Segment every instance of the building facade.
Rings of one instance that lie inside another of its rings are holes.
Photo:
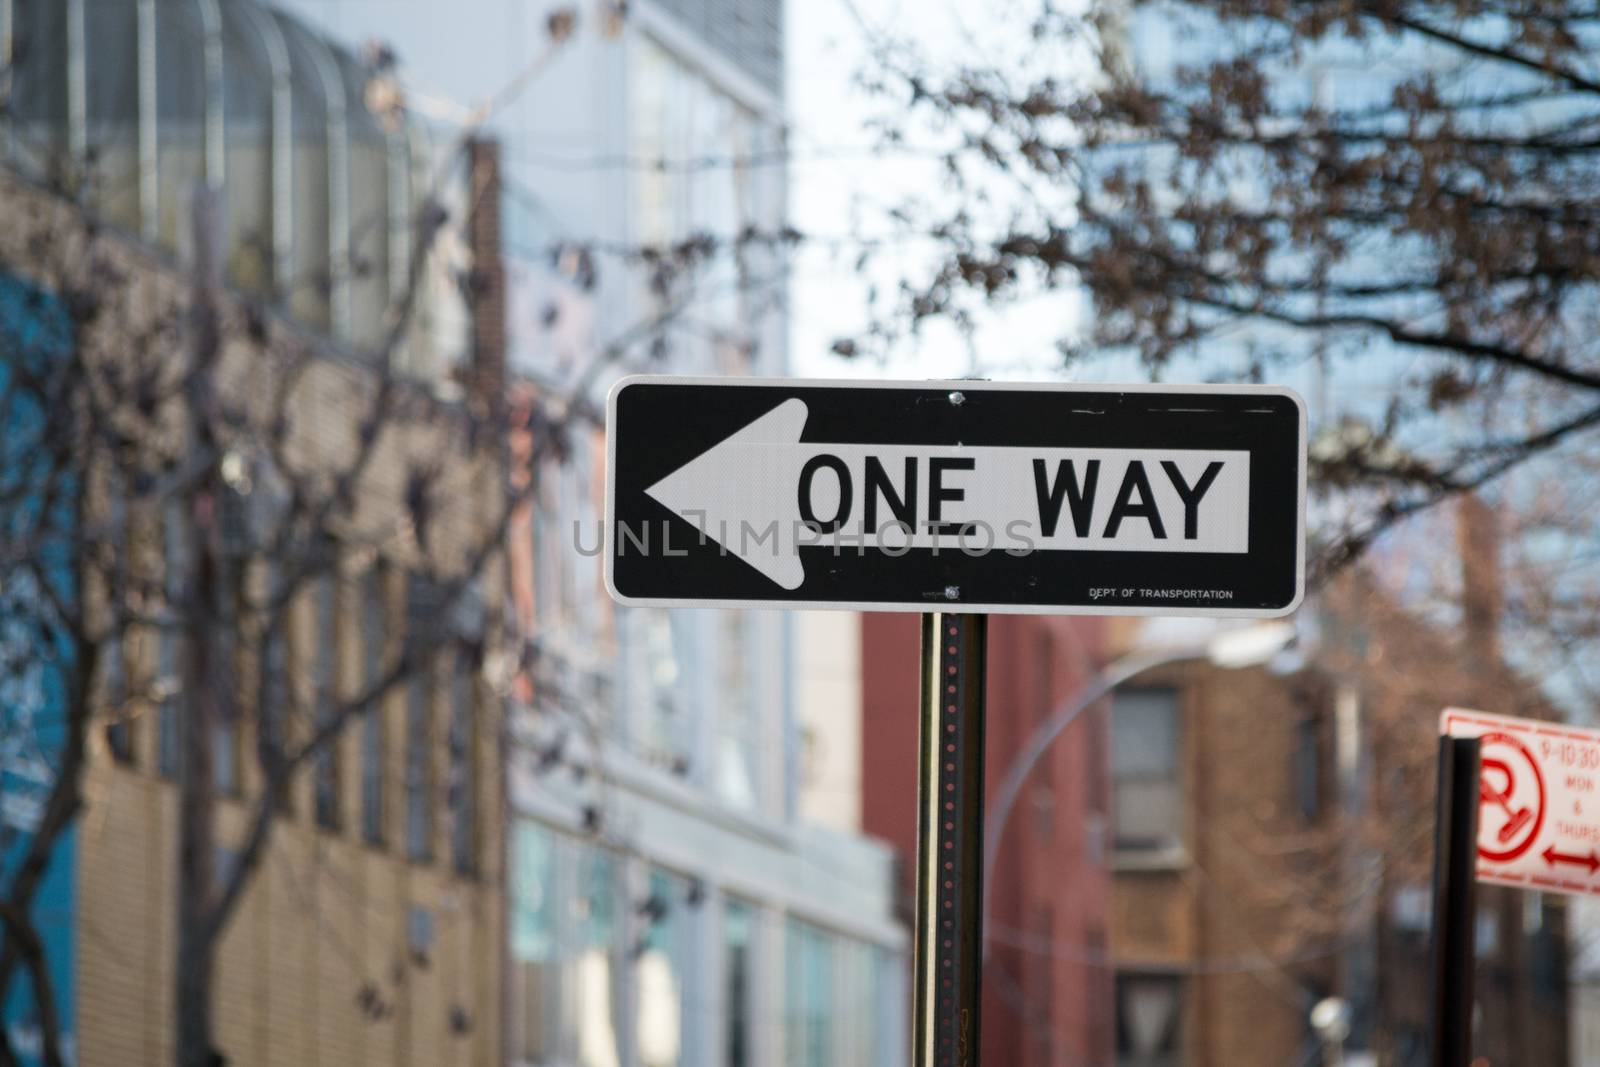
[[[503,144],[513,482],[534,493],[512,539],[510,620],[526,640],[513,702],[509,771],[507,1059],[511,1064],[604,1067],[889,1064],[905,1061],[905,933],[892,908],[891,855],[836,812],[810,820],[799,707],[801,650],[795,621],[778,612],[623,610],[605,595],[598,556],[605,438],[595,416],[608,384],[625,372],[781,375],[786,367],[783,11],[779,1],[660,0],[580,6],[537,0],[472,0],[447,35],[439,34],[437,4],[407,0],[378,6],[297,4],[330,31],[352,41],[380,38],[404,57],[415,106],[462,113],[494,100],[489,124]],[[807,729],[813,751],[831,743]]]
[[[447,255],[422,248],[415,224],[423,200],[466,187],[466,169],[441,167],[425,127],[368,105],[370,67],[293,18],[257,3],[163,0],[7,1],[0,5],[0,42],[8,75],[0,217],[6,219],[0,321],[8,362],[37,343],[82,293],[72,269],[94,261],[112,312],[58,330],[111,380],[138,381],[135,354],[181,373],[188,337],[160,324],[185,321],[199,234],[209,234],[219,268],[217,368],[244,423],[264,416],[272,386],[264,351],[308,352],[299,386],[284,395],[285,445],[309,471],[349,453],[379,374],[371,357],[393,326],[393,305],[412,294],[417,311],[393,353],[405,405],[438,418],[401,416],[379,444],[319,574],[289,601],[276,639],[231,629],[206,644],[227,654],[219,674],[230,683],[210,738],[219,881],[238,860],[263,792],[261,737],[302,738],[337,705],[370,687],[440,605],[439,568],[491,534],[503,480],[497,458],[453,433],[480,334],[455,290]],[[228,1063],[501,1064],[500,955],[504,926],[500,761],[502,703],[476,656],[453,644],[421,657],[425,664],[347,725],[289,781],[261,862],[221,936],[214,986],[214,1045]],[[98,646],[82,813],[57,846],[37,906],[67,1060],[87,1066],[174,1062],[176,918],[201,903],[177,898],[177,827],[186,646],[161,612],[184,598],[195,528],[180,507],[131,514],[152,492],[128,490],[90,460],[78,536],[108,538],[106,549],[150,582],[137,604],[151,615]],[[215,513],[224,543],[256,546],[272,492],[252,458],[240,453]],[[58,765],[50,747],[31,752],[9,697],[36,699],[47,716],[63,691],[48,681],[34,693],[8,689],[4,760],[7,800],[21,779],[42,788]],[[378,532],[404,510],[405,472],[422,454],[462,508],[427,531]],[[500,572],[488,566],[459,605],[480,649],[492,649],[499,624],[480,605],[500,598]],[[13,983],[4,1025],[24,1063],[41,1062],[41,1018]],[[9,802],[4,813],[8,857],[36,826],[36,805]],[[241,561],[244,582],[277,589],[277,559],[261,552]],[[212,229],[191,225],[197,203],[214,205]],[[110,598],[81,581],[72,596]]]
[[[1462,625],[1449,628],[1409,610],[1373,576],[1356,572],[1331,585],[1300,620],[1306,648],[1277,667],[1225,670],[1201,658],[1148,673],[1116,692],[1111,708],[1111,842],[1115,903],[1111,942],[1117,985],[1118,1062],[1129,1067],[1278,1066],[1324,1055],[1310,1012],[1324,998],[1337,997],[1348,1005],[1350,1031],[1339,1047],[1345,1062],[1385,1067],[1419,1067],[1429,1061],[1431,877],[1438,715],[1447,706],[1481,707],[1541,719],[1556,715],[1538,687],[1506,667],[1498,641],[1498,547],[1483,531],[1490,513],[1471,498],[1460,507]],[[1477,892],[1474,1054],[1488,1063],[1567,1063],[1576,994],[1569,990],[1569,904],[1563,898],[1484,885]]]
[[[1106,747],[1104,714],[1089,714],[1061,737],[1033,771],[1002,833],[994,877],[985,887],[989,952],[984,961],[983,1061],[1027,1066],[1065,1063],[1110,1064],[1113,1056],[1112,975],[1109,968],[1112,906],[1106,844],[1109,795],[1103,760]],[[900,873],[898,902],[907,916],[914,911],[920,627],[917,615],[864,615],[861,626],[861,800],[864,828],[894,845]],[[991,795],[1036,727],[1092,680],[1105,655],[1103,619],[996,615],[989,620],[985,743],[986,783]]]
[[[1280,1065],[1319,1055],[1308,1022],[1311,1006],[1337,990],[1338,963],[1350,925],[1360,926],[1361,899],[1340,900],[1331,769],[1332,710],[1324,691],[1262,669],[1223,671],[1201,661],[1147,674],[1113,694],[1110,711],[1111,826],[1109,836],[1115,903],[1110,944],[1115,967],[1117,1063],[1126,1067],[1198,1067],[1205,1064]]]

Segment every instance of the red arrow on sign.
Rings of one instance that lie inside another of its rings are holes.
[[[1546,862],[1552,866],[1562,863],[1588,867],[1591,875],[1600,869],[1600,857],[1593,849],[1586,855],[1580,855],[1561,853],[1552,845],[1545,850],[1542,855]]]

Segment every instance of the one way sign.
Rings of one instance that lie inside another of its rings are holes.
[[[839,382],[649,376],[624,379],[611,392],[608,409],[606,578],[613,595],[623,603],[1112,614],[1282,615],[1297,606],[1303,591],[1305,416],[1297,395],[1275,387],[1117,387],[973,382]]]

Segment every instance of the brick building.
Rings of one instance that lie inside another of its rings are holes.
[[[1291,670],[1224,670],[1199,660],[1152,671],[1120,689],[1113,698],[1111,731],[1113,912],[1111,944],[1117,980],[1118,1064],[1128,1067],[1277,1067],[1319,1055],[1309,1011],[1324,996],[1341,996],[1352,1008],[1346,1058],[1383,1067],[1420,1067],[1427,1062],[1430,912],[1438,712],[1452,704],[1532,717],[1555,716],[1539,689],[1506,666],[1498,642],[1498,565],[1488,509],[1473,499],[1461,507],[1462,600],[1459,627],[1419,616],[1370,575],[1352,572],[1324,592],[1301,623],[1317,635]],[[1568,1062],[1567,903],[1561,898],[1480,885],[1476,929],[1478,965],[1474,1054],[1488,1064],[1559,1064]]]
[[[1109,852],[1113,876],[1112,954],[1115,964],[1118,1064],[1122,1067],[1182,1067],[1290,1064],[1307,1054],[1309,1007],[1335,988],[1334,976],[1341,945],[1340,908],[1326,888],[1332,882],[1331,771],[1323,762],[1332,736],[1327,695],[1300,678],[1283,678],[1260,668],[1224,671],[1199,660],[1150,672],[1118,690],[1111,699],[1111,821]]]

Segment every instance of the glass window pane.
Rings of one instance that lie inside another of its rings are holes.
[[[123,0],[90,0],[83,6],[86,55],[85,71],[87,94],[87,142],[90,158],[86,163],[87,197],[93,211],[112,223],[132,230],[138,223],[138,162],[136,156],[137,51],[133,43],[136,38],[136,6]]]
[[[619,964],[617,895],[621,887],[621,865],[613,854],[586,844],[574,843],[577,859],[577,887],[573,898],[571,927],[575,937],[566,983],[572,1008],[570,1026],[578,1067],[616,1067],[619,1063],[619,1040],[623,972]]]
[[[1119,1067],[1176,1067],[1180,1061],[1182,1001],[1180,980],[1177,976],[1154,974],[1120,974],[1115,977],[1117,1051]]]
[[[226,3],[222,6],[225,55],[223,95],[225,111],[224,143],[226,179],[223,192],[226,215],[226,269],[228,280],[254,295],[271,295],[273,281],[271,119],[273,70],[252,18]]]
[[[216,722],[213,731],[213,752],[214,778],[217,789],[225,793],[235,793],[239,790],[237,754],[238,750],[236,724],[225,715]]]
[[[101,649],[101,691],[106,717],[105,737],[110,754],[114,761],[127,764],[133,762],[133,742],[131,724],[127,717],[131,709],[127,707],[127,691],[122,640],[119,635],[106,640]]]
[[[686,961],[690,932],[686,907],[686,889],[680,880],[661,871],[652,871],[649,882],[650,890],[645,907],[646,925],[634,971],[638,1009],[636,1020],[637,1053],[641,1067],[676,1067],[683,1062],[686,1010]]]
[[[520,820],[512,828],[509,877],[510,943],[512,997],[510,1027],[513,1059],[530,1063],[547,1063],[559,1054],[557,1034],[559,983],[559,954],[556,904],[557,882],[555,834],[535,823]]]
[[[181,634],[173,628],[164,626],[158,639],[158,672],[162,695],[158,718],[157,767],[160,773],[171,776],[176,775],[179,767],[179,696],[181,692],[180,662]],[[187,529],[181,503],[171,501],[163,508],[162,521],[164,595],[170,604],[178,604],[184,594],[184,582],[188,561]]]
[[[157,717],[156,765],[158,773],[168,776],[176,775],[178,768],[178,695],[180,684],[178,669],[179,637],[171,628],[163,628],[157,642],[157,685],[160,696]]]
[[[843,970],[839,981],[838,1020],[844,1043],[838,1067],[871,1067],[885,1060],[875,1059],[873,1043],[876,1001],[875,988],[875,949],[858,941],[840,938],[838,942]]]
[[[806,923],[790,919],[786,940],[786,1062],[789,1067],[828,1067],[833,1063],[832,948],[830,935]]]
[[[1112,737],[1112,814],[1115,847],[1124,850],[1158,850],[1175,848],[1182,840],[1183,803],[1179,762],[1179,711],[1176,693],[1170,690],[1127,690],[1116,693],[1111,711]]]
[[[424,860],[430,857],[432,828],[430,802],[429,745],[430,741],[431,689],[426,674],[412,678],[407,688],[406,788],[406,846],[408,859]]]
[[[758,326],[752,283],[778,275],[776,256],[757,242],[738,242],[743,233],[772,234],[778,230],[782,214],[781,200],[764,194],[773,169],[757,162],[769,137],[759,118],[662,47],[641,38],[633,79],[631,136],[635,156],[659,165],[641,168],[634,180],[634,196],[640,235],[648,244],[669,245],[699,234],[723,240],[724,246],[698,263],[686,277],[665,278],[660,272],[645,271],[640,278],[643,299],[661,305],[672,302],[677,287],[692,284],[697,294],[697,329],[669,330],[680,368],[734,374],[747,369]],[[698,167],[696,160],[715,159],[722,165]]]
[[[449,771],[448,784],[452,861],[459,873],[472,873],[476,868],[476,791],[477,787],[475,753],[476,748],[474,674],[470,658],[464,654],[459,657],[451,682],[448,743]]]
[[[614,854],[525,820],[512,826],[508,889],[510,898],[511,1014],[507,1021],[514,1062],[553,1067],[620,1067],[621,950],[617,918],[622,866]]]
[[[1117,848],[1153,848],[1176,843],[1178,839],[1178,815],[1182,798],[1175,783],[1155,781],[1127,781],[1118,784],[1114,800]]]
[[[752,947],[754,927],[754,914],[751,906],[735,900],[725,902],[723,913],[723,968],[725,1001],[723,1042],[727,1067],[752,1067],[754,1054],[751,1031],[752,1019]]]
[[[382,844],[384,839],[384,766],[385,760],[384,725],[385,712],[381,701],[368,708],[363,717],[361,742],[362,754],[362,823],[364,840],[372,844]]]
[[[1139,775],[1173,775],[1177,765],[1177,704],[1175,692],[1163,690],[1123,690],[1115,694],[1112,712],[1112,755],[1113,773],[1118,776]]]
[[[156,5],[157,75],[157,104],[160,145],[157,182],[162,194],[160,202],[159,241],[167,249],[186,248],[192,234],[188,233],[190,196],[203,179],[204,116],[207,97],[204,61],[205,32],[193,5],[162,3]]]
[[[217,674],[228,681],[223,683],[218,707],[215,711],[212,732],[214,781],[218,790],[227,793],[237,793],[240,788],[239,757],[239,739],[237,715],[238,703],[227,683],[239,677],[235,668],[238,649],[234,632],[225,629],[217,635],[211,654],[215,657]]]

